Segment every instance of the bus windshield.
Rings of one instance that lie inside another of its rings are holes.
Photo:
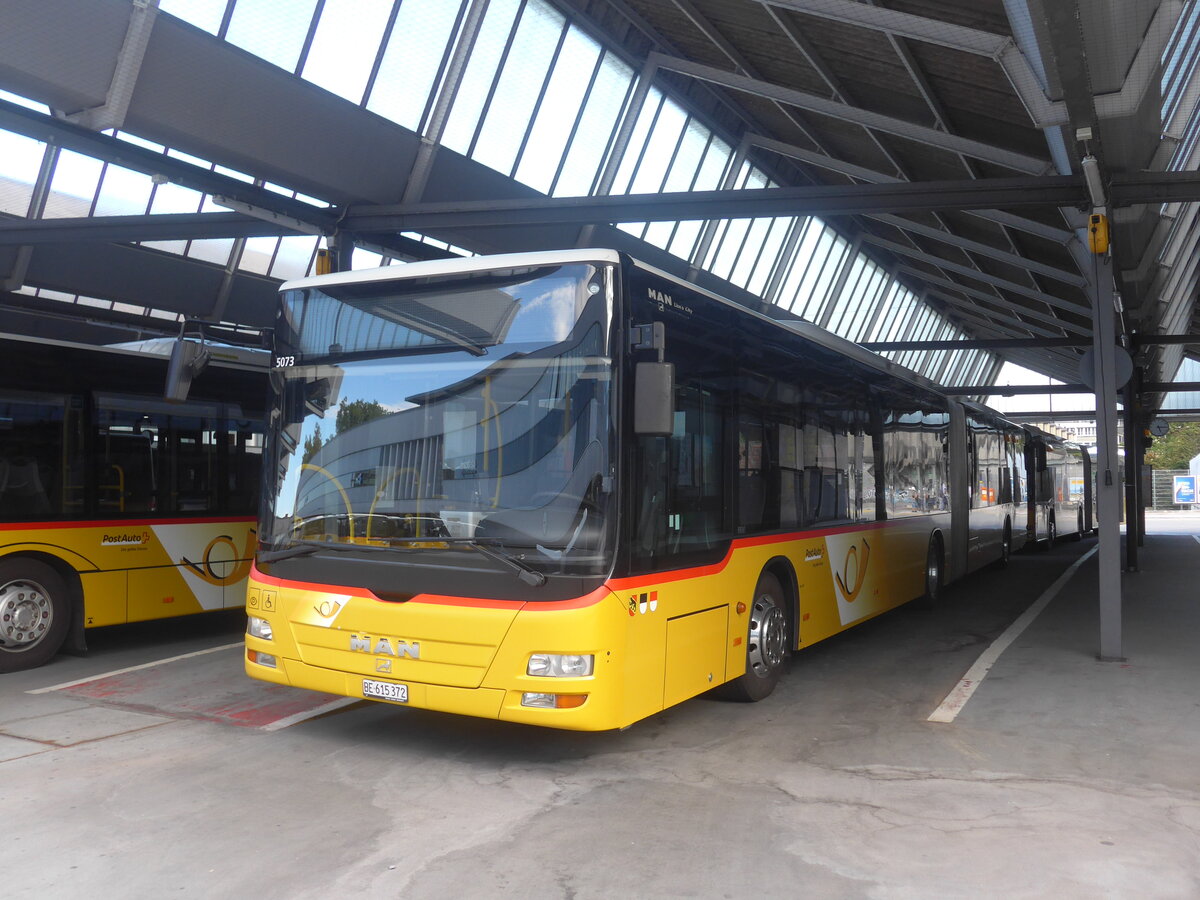
[[[542,584],[549,575],[604,575],[611,555],[613,428],[611,277],[604,266],[575,264],[426,278],[403,277],[403,267],[349,283],[331,281],[284,291],[271,382],[275,397],[267,450],[271,459],[260,531],[260,565],[270,566],[290,558],[326,559],[344,573],[347,560],[485,569],[492,574],[509,569],[528,584]]]

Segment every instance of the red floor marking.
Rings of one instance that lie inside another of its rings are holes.
[[[238,680],[227,672],[210,679],[180,677],[180,672],[167,673],[161,670],[144,670],[105,678],[63,689],[62,693],[133,711],[168,717],[210,721],[244,727],[261,727],[282,719],[317,708],[337,699],[331,695],[263,683],[246,678]]]

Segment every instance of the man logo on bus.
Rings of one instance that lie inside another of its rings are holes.
[[[861,564],[858,559],[858,548],[856,544],[852,544],[847,551],[842,571],[834,576],[846,602],[853,602],[856,598],[864,585],[869,561],[870,549],[867,541],[863,538],[862,542],[863,550]],[[847,586],[852,583],[852,587]]]

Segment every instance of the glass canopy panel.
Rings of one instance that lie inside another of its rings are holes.
[[[302,73],[305,79],[356,104],[362,103],[370,75],[381,44],[393,4],[392,0],[324,0],[319,20]]]
[[[646,142],[665,99],[664,95],[656,89],[650,88],[630,137],[615,178],[611,193],[616,194],[629,193],[629,189],[645,149]]]
[[[289,72],[295,71],[310,26],[316,0],[239,0],[234,8],[225,37],[227,41]]]
[[[810,271],[811,281],[807,275],[799,293],[805,297],[802,316],[814,322],[819,321],[826,299],[849,252],[849,244],[831,229],[826,227],[823,232],[817,256],[824,254],[824,260],[821,266]]]
[[[576,28],[571,28],[566,36],[515,174],[516,179],[543,193],[549,193],[564,154],[576,119],[574,111],[580,110],[601,52],[598,44]]]
[[[602,59],[593,87],[589,95],[557,181],[552,188],[553,196],[584,196],[589,194],[598,177],[602,163],[615,130],[634,76],[633,70],[607,52]]]
[[[465,155],[468,151],[502,57],[508,43],[519,4],[516,0],[492,0],[488,6],[452,107],[443,136],[442,145]]]
[[[23,217],[27,214],[33,186],[36,181],[46,147],[42,142],[6,131],[0,131],[0,159],[4,160],[3,170],[0,174],[0,212]]]
[[[792,218],[777,218],[772,220],[761,251],[746,284],[747,291],[760,296],[766,291],[767,285],[779,261],[783,246],[796,221]]]
[[[662,187],[663,192],[679,192],[692,190],[700,172],[700,167],[709,141],[709,132],[690,117],[680,136],[673,160]],[[654,222],[648,228],[644,239],[664,250],[674,246],[680,223],[668,222]],[[694,236],[687,249],[694,245]]]
[[[525,8],[491,100],[472,155],[476,161],[506,174],[512,171],[527,127],[531,119],[565,25],[563,17],[541,4],[528,4]],[[562,149],[542,148],[548,165],[556,165]],[[586,79],[587,71],[578,75]]]
[[[284,281],[305,276],[310,273],[319,240],[317,237],[301,236],[287,236],[280,239],[278,251],[270,272],[270,276]]]
[[[262,275],[268,274],[280,239],[276,237],[253,237],[246,239],[245,244],[239,265],[240,269]]]
[[[740,248],[735,264],[729,276],[731,282],[743,288],[750,289],[749,282],[760,259],[764,252],[764,248],[771,245],[771,232],[776,220],[765,218],[753,219]]]
[[[194,213],[198,212],[204,199],[202,194],[194,190],[175,184],[167,183],[156,185],[151,203],[150,212],[154,214],[173,213]]]
[[[82,217],[89,215],[103,168],[103,163],[99,160],[65,149],[59,151],[43,218]]]
[[[96,216],[116,216],[143,215],[150,204],[150,193],[154,188],[154,184],[147,175],[117,166],[106,166],[100,188],[100,195],[96,199]]]
[[[447,47],[453,38],[462,3],[448,0],[405,0],[401,4],[367,104],[368,109],[414,131],[421,130],[424,113],[437,81]]]

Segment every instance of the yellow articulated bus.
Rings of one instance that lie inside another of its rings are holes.
[[[937,600],[945,584],[987,564],[1001,564],[1026,541],[1024,431],[988,409],[954,401],[917,376],[773,307],[741,306],[610,250],[573,250],[427,262],[316,277],[283,285],[275,339],[260,541],[247,599],[246,672],[265,681],[428,709],[568,729],[618,729],[716,687],[734,699],[759,700],[772,692],[788,655],[919,596]]]
[[[239,352],[214,350],[215,359],[195,381],[187,401],[168,403],[163,399],[168,357],[139,349],[108,348],[8,337],[0,341],[6,366],[0,387],[0,673],[46,664],[63,646],[82,651],[89,628],[242,606],[255,545],[266,379],[265,360],[249,361]]]

